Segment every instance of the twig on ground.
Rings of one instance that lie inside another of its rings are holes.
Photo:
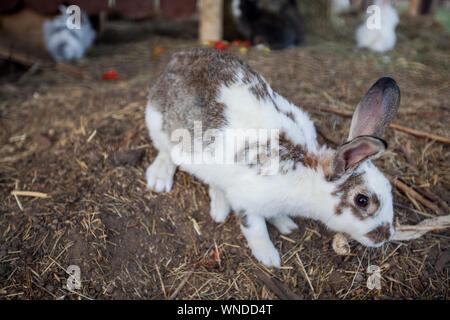
[[[427,138],[441,142],[446,144],[450,144],[450,139],[445,137],[440,136],[417,130],[406,127],[398,124],[392,123],[390,126],[391,128],[420,137]]]
[[[0,57],[1,57],[6,60],[12,61],[23,65],[28,67],[32,67],[36,65],[44,65],[39,60],[34,57],[20,53],[11,49],[3,48],[5,47],[0,47]]]
[[[439,215],[444,215],[444,214],[441,209],[436,206],[435,204],[430,201],[426,199],[421,195],[410,187],[408,186],[397,178],[389,175],[387,175],[388,178],[391,182],[396,187],[424,205]]]
[[[13,190],[11,193],[11,195],[18,196],[38,197],[39,198],[50,198],[50,196],[48,194],[40,192],[28,191]]]
[[[323,111],[332,113],[346,117],[352,117],[353,113],[349,111],[337,109],[336,108],[321,106],[314,106],[301,104],[297,104],[302,108],[303,108],[315,111]]]
[[[118,145],[117,150],[121,149],[124,145],[125,145],[137,135],[137,131],[133,131],[135,132],[131,132],[128,136],[124,138],[120,144]]]
[[[450,228],[450,215],[445,215],[447,216],[443,216],[430,219],[426,219],[416,225],[410,225],[396,226],[396,232],[392,240],[403,241],[416,239],[420,237],[426,233],[430,231],[439,231],[445,229]]]
[[[46,62],[42,60],[33,56],[24,54],[23,53],[0,47],[0,56],[4,59],[12,61],[26,66],[31,68],[29,72],[33,73],[38,69],[42,67],[48,67],[52,66],[51,62],[49,61]],[[93,79],[91,75],[82,70],[75,66],[65,63],[59,62],[54,65],[57,70],[65,72],[77,77],[85,79]]]
[[[57,70],[65,72],[77,77],[84,79],[93,79],[91,75],[80,69],[72,65],[64,63],[58,62],[55,66],[55,67]]]
[[[173,293],[172,293],[168,299],[171,300],[175,299],[175,298],[181,290],[185,285],[193,273],[193,271],[189,271],[185,276],[184,278]]]
[[[266,274],[263,272],[259,270],[255,270],[255,273],[261,283],[265,285],[276,295],[282,300],[301,300],[301,297],[296,294],[286,287],[285,285],[275,278],[271,278]]]
[[[44,287],[40,285],[36,282],[32,280],[31,281],[32,285],[33,284],[40,289],[50,295],[55,299],[59,298],[58,297]]]
[[[442,199],[442,198],[435,194],[427,188],[426,189],[422,188],[424,189],[420,189],[420,192],[427,197],[432,200],[441,204],[441,205],[444,209],[446,212],[450,212],[450,208],[447,204],[445,200]]]
[[[416,164],[412,158],[411,154],[411,150],[410,145],[411,144],[410,140],[407,140],[405,145],[401,145],[402,152],[403,152],[408,163],[414,168],[416,168]]]
[[[294,254],[296,255],[297,261],[301,268],[303,272],[304,276],[306,279],[311,289],[314,299],[316,299],[316,295],[315,292],[314,287],[313,287],[307,272],[298,254],[299,253]]]
[[[162,289],[162,291],[164,295],[165,298],[167,298],[167,294],[165,288],[159,268],[157,264],[155,264],[155,266],[157,273],[158,274]]]
[[[440,119],[446,118],[450,118],[450,114],[448,113],[435,112],[429,111],[410,110],[406,110],[402,112],[399,112],[399,115],[404,116],[402,115],[409,116],[418,116],[423,117],[442,118]]]

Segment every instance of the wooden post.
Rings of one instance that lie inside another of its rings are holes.
[[[410,2],[408,10],[408,14],[413,17],[418,15],[419,8],[420,2],[420,0],[410,0]]]
[[[207,41],[218,41],[222,40],[223,34],[223,0],[200,0],[200,12],[199,35],[199,39],[200,43]]]

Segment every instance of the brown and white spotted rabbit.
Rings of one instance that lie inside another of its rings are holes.
[[[400,90],[392,78],[380,78],[368,91],[356,108],[347,141],[335,150],[318,144],[314,124],[304,111],[273,91],[267,82],[236,55],[208,48],[199,48],[174,54],[169,64],[150,91],[146,113],[146,121],[153,144],[160,152],[146,172],[148,187],[158,192],[170,192],[177,165],[209,185],[211,204],[210,214],[216,222],[223,222],[231,211],[239,214],[243,233],[254,256],[266,266],[280,267],[280,255],[269,238],[266,221],[271,222],[282,234],[288,234],[298,227],[290,217],[300,216],[321,221],[332,230],[346,233],[364,245],[374,247],[380,246],[393,236],[393,204],[390,183],[371,161],[386,151],[387,143],[380,137],[396,115],[400,100]],[[275,132],[259,135],[258,148],[251,143],[232,144],[236,131],[242,132],[248,130]],[[235,161],[240,154],[255,151],[248,161],[218,162],[224,156]],[[180,143],[180,137],[191,138],[187,143]]]

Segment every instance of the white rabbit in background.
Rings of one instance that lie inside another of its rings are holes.
[[[395,117],[400,101],[400,90],[392,78],[381,78],[372,86],[355,109],[347,141],[335,150],[318,144],[314,125],[307,113],[272,90],[266,80],[234,54],[209,48],[199,48],[175,53],[166,68],[150,90],[145,119],[154,146],[160,152],[146,171],[147,187],[157,192],[170,192],[177,165],[209,185],[211,202],[210,215],[217,222],[223,222],[232,210],[239,216],[242,231],[254,256],[266,266],[280,267],[280,255],[268,236],[266,221],[272,224],[284,235],[296,230],[297,225],[290,217],[300,216],[319,220],[332,230],[344,232],[366,246],[379,247],[394,235],[391,184],[370,160],[383,154],[387,146],[381,135]],[[233,136],[238,130],[278,131],[274,141],[263,135],[258,142],[247,140],[236,147]],[[220,161],[224,155],[229,159],[253,159],[258,161],[250,163],[235,161],[224,163]],[[179,138],[187,135],[188,144],[181,144]],[[203,161],[188,161],[194,157]],[[215,155],[219,161],[210,161]],[[273,160],[280,165],[272,167]],[[266,170],[269,166],[272,170],[268,175]],[[200,125],[201,133],[195,135]],[[191,141],[195,145],[192,153]]]
[[[338,15],[347,11],[350,9],[350,0],[333,0],[332,5],[332,9],[333,13]]]
[[[66,12],[66,6],[60,6],[61,15],[50,21],[48,20],[44,22],[43,27],[44,40],[47,49],[55,61],[67,61],[81,59],[94,41],[96,34],[90,23],[89,19],[85,13],[81,11],[80,24],[80,29],[69,29],[66,24],[70,16]]]
[[[395,29],[399,21],[399,17],[396,10],[391,4],[390,0],[375,0],[374,5],[380,7],[380,28],[373,29],[369,29],[367,25],[367,20],[360,26],[357,28],[356,35],[357,46],[367,48],[376,52],[384,52],[394,48],[396,41]],[[367,18],[369,18],[368,14]]]

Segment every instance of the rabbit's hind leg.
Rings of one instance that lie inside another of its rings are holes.
[[[210,210],[210,214],[214,221],[219,222],[223,222],[227,217],[230,211],[230,206],[223,191],[216,187],[210,186],[209,189],[209,195],[211,200],[210,205],[211,209]]]

